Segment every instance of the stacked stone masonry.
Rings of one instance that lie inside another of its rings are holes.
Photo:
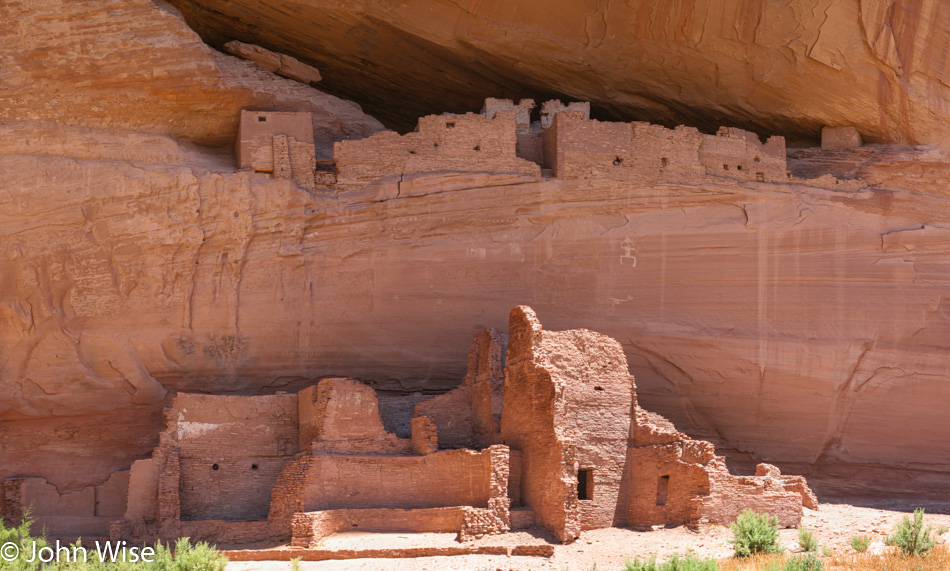
[[[166,427],[151,458],[140,460],[106,489],[102,517],[112,516],[108,532],[115,540],[144,541],[190,536],[222,544],[265,540],[288,541],[298,547],[318,547],[324,537],[345,530],[423,532],[454,532],[461,541],[539,524],[567,543],[585,530],[615,526],[645,528],[660,524],[730,523],[744,507],[775,514],[784,526],[798,525],[804,507],[818,507],[803,477],[782,475],[773,465],[759,465],[755,476],[732,475],[709,443],[688,438],[660,416],[638,408],[635,387],[619,342],[589,330],[545,331],[531,309],[520,305],[511,312],[508,337],[492,329],[475,334],[469,356],[469,370],[459,388],[416,405],[411,422],[411,439],[402,439],[384,429],[375,390],[352,378],[326,378],[296,394],[244,397],[179,393],[166,412]],[[41,497],[53,498],[64,509],[74,501],[19,479],[5,482],[5,503],[16,506]]]
[[[642,122],[603,122],[590,119],[590,103],[547,101],[541,107],[538,121],[531,118],[536,103],[528,98],[516,104],[510,100],[488,98],[481,113],[430,115],[419,119],[416,131],[402,135],[391,131],[379,132],[365,139],[334,142],[333,172],[317,168],[310,117],[305,113],[243,111],[237,147],[238,167],[273,173],[276,178],[292,179],[304,189],[331,188],[339,191],[375,183],[400,183],[405,176],[439,172],[503,174],[534,179],[544,175],[567,179],[597,178],[622,182],[695,184],[717,179],[730,179],[742,182],[788,182],[784,138],[775,136],[762,143],[757,134],[725,126],[714,135],[703,134],[694,128],[681,126],[671,129]],[[850,145],[850,133],[828,132],[829,145]]]

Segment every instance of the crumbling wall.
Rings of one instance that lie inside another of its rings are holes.
[[[507,447],[496,445],[480,453],[468,451],[444,451],[423,458],[441,457],[441,461],[461,458],[463,454],[478,456],[480,464],[488,465],[478,467],[470,474],[480,481],[484,476],[488,494],[484,501],[473,505],[465,502],[473,499],[456,496],[452,498],[439,497],[446,505],[426,505],[439,499],[424,501],[416,500],[415,506],[355,506],[318,509],[295,513],[291,519],[292,545],[299,547],[313,547],[325,536],[342,531],[458,532],[460,540],[464,541],[508,531],[510,521],[507,488],[509,459]],[[427,480],[432,486],[417,486],[437,495],[441,495],[440,488],[454,484],[443,479],[444,474],[437,471]],[[398,478],[404,472],[395,464],[396,481],[381,486],[390,493],[405,481]],[[341,497],[338,501],[353,503]],[[370,499],[369,504],[375,503],[379,499]]]
[[[770,137],[764,145],[755,133],[735,128],[721,127],[715,136],[704,135],[700,151],[700,156],[707,174],[713,176],[730,178],[741,181],[776,182],[788,182],[785,143],[784,138],[779,136]]]
[[[523,453],[520,493],[522,501],[533,509],[538,522],[552,531],[562,541],[571,541],[581,530],[614,525],[628,438],[633,385],[620,344],[608,337],[586,330],[555,332],[543,331],[532,309],[522,306],[513,310],[510,321],[504,408],[502,415],[502,442]]]
[[[273,112],[244,110],[241,114],[238,137],[236,144],[237,165],[239,169],[250,168],[258,172],[270,172],[278,179],[292,179],[302,188],[314,191],[316,162],[313,127],[311,114],[306,112]]]
[[[645,530],[654,525],[695,525],[708,523],[729,524],[746,508],[775,515],[782,526],[793,527],[801,522],[803,502],[810,506],[818,507],[813,495],[801,476],[783,476],[774,466],[760,465],[760,474],[756,476],[737,476],[730,473],[723,458],[715,455],[714,447],[708,442],[694,440],[676,430],[670,422],[661,416],[637,408],[634,424],[631,428],[631,446],[628,456],[630,480],[627,520],[628,526]]]
[[[328,378],[320,381],[317,385],[303,389],[298,396],[299,440],[301,449],[317,452],[349,454],[382,454],[409,453],[411,445],[410,439],[401,439],[385,430],[380,417],[379,405],[375,390],[357,380],[345,378]]]
[[[513,112],[515,118],[516,130],[520,133],[529,131],[531,123],[531,113],[536,106],[534,99],[521,99],[517,105],[510,99],[486,98],[481,113],[481,115],[488,119],[492,119],[500,112]]]
[[[460,385],[447,393],[431,398],[416,405],[414,415],[430,417],[438,427],[439,448],[484,448],[498,441],[504,393],[504,356],[508,337],[494,329],[486,329],[475,334],[469,351],[467,372]]]
[[[299,449],[297,396],[289,394],[248,397],[179,393],[166,415],[168,429],[174,437],[180,464],[180,507],[182,520],[264,520],[268,514],[271,490],[285,464]]]
[[[590,117],[590,102],[572,102],[565,104],[558,100],[548,100],[542,104],[540,116],[540,126],[542,130],[547,129],[553,126],[555,116],[559,113],[564,112],[568,112],[579,113],[581,118],[588,121]]]
[[[491,120],[477,114],[428,116],[419,119],[417,131],[403,135],[390,132],[379,133],[362,140],[341,141],[334,144],[334,158],[340,184],[358,184],[389,177],[399,177],[410,174],[442,171],[500,173],[539,177],[541,168],[536,164],[516,156],[517,141],[515,115],[514,111],[500,111]]]
[[[236,147],[237,166],[239,169],[250,168],[259,172],[271,172],[275,170],[273,137],[278,134],[312,146],[314,142],[313,124],[311,114],[306,112],[283,112],[242,110]]]

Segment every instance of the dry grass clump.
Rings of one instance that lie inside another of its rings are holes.
[[[883,571],[901,571],[905,570],[934,571],[944,571],[950,569],[950,549],[946,544],[940,543],[935,546],[924,556],[917,557],[905,554],[896,549],[888,549],[884,554],[878,555],[866,554],[868,553],[834,555],[827,560],[826,568],[830,570]]]
[[[883,554],[854,553],[846,554],[836,554],[822,559],[824,571],[950,571],[950,549],[946,544],[940,543],[929,551],[927,555],[918,557],[906,555],[894,548],[889,549]],[[722,571],[759,571],[773,569],[781,569],[794,556],[790,554],[758,554],[743,558],[724,559],[719,562]]]

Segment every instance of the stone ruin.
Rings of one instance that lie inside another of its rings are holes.
[[[255,172],[272,173],[275,179],[293,179],[298,186],[310,190],[315,190],[316,161],[312,115],[307,112],[244,111],[241,114],[235,152],[238,169],[250,169]]]
[[[341,190],[386,181],[399,181],[408,175],[443,172],[503,174],[536,179],[546,176],[561,179],[598,179],[623,182],[699,183],[727,179],[743,182],[787,182],[785,138],[774,135],[763,144],[755,133],[723,126],[716,135],[706,135],[691,127],[668,128],[643,122],[603,122],[590,119],[590,103],[547,101],[540,108],[540,119],[532,122],[533,100],[525,99],[516,104],[510,100],[488,98],[481,113],[430,115],[419,119],[416,131],[402,135],[388,130],[360,140],[345,140],[334,143],[332,172],[314,170],[317,163],[313,153],[313,133],[308,113],[242,112],[237,148],[238,168],[252,168],[258,172],[273,172],[276,178],[293,178],[302,188],[333,187]]]
[[[571,542],[584,530],[616,526],[646,529],[658,525],[729,524],[745,507],[776,515],[782,526],[797,526],[805,508],[818,506],[803,477],[782,475],[776,467],[760,463],[754,476],[733,476],[710,443],[689,438],[660,416],[641,409],[621,345],[613,339],[589,330],[546,331],[529,307],[512,309],[508,336],[491,329],[476,333],[469,353],[467,374],[458,388],[415,405],[408,439],[385,430],[375,390],[354,379],[328,378],[295,394],[281,393],[268,396],[226,396],[179,393],[165,413],[166,428],[150,458],[137,461],[119,479],[127,488],[127,501],[103,506],[112,539],[136,542],[173,539],[184,536],[224,544],[288,540],[296,547],[313,547],[330,534],[346,530],[457,533],[460,541],[540,524],[562,542]],[[69,497],[46,494],[42,479],[26,478],[6,481],[7,502],[14,515],[39,498],[44,515],[68,508]]]

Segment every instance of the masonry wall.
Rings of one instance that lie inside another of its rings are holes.
[[[280,135],[292,138],[301,143],[314,146],[313,125],[310,113],[302,112],[279,112],[242,110],[236,147],[238,169],[251,168],[259,172],[275,172],[273,144],[273,136]]]
[[[757,134],[739,129],[722,127],[715,136],[704,135],[700,151],[700,157],[708,175],[744,181],[773,182],[788,182],[785,141],[783,137],[773,136],[763,145]]]
[[[268,513],[271,490],[285,464],[298,452],[297,397],[289,394],[254,397],[205,395],[180,393],[166,415],[178,446],[180,509],[182,520],[217,520],[232,521],[265,519]]]
[[[772,136],[764,145],[754,133],[732,128],[721,128],[717,135],[704,135],[694,128],[681,126],[671,129],[643,122],[625,123],[586,120],[581,112],[567,110],[556,114],[550,128],[541,135],[545,168],[553,168],[558,178],[595,178],[632,182],[661,182],[694,183],[701,182],[709,176],[752,182],[787,182],[784,138]]]
[[[537,177],[541,175],[538,164],[516,157],[517,141],[515,115],[514,111],[500,111],[491,120],[477,114],[428,116],[419,119],[417,131],[403,135],[392,132],[378,133],[362,140],[334,142],[334,158],[340,184],[358,184],[388,177],[400,177],[408,174],[434,172],[469,172],[506,173]]]
[[[309,459],[302,490],[303,511],[351,508],[419,508],[458,506],[488,507],[491,488],[491,474],[490,455],[488,451],[448,450],[421,456],[366,456],[314,455]]]
[[[486,329],[475,334],[469,350],[467,372],[459,387],[442,395],[436,396],[417,404],[414,410],[414,416],[425,416],[431,418],[438,428],[439,448],[485,448],[497,442],[499,434],[504,392],[504,356],[508,337],[493,329]]]
[[[694,440],[677,431],[669,421],[660,416],[637,408],[631,432],[631,446],[628,454],[629,488],[627,523],[632,528],[647,529],[654,525],[695,525],[707,523],[729,524],[746,508],[775,515],[782,526],[791,527],[800,524],[804,504],[818,507],[803,478],[796,476],[783,476],[775,466],[762,465],[762,476],[737,476],[729,472],[723,458],[715,455],[714,447],[709,442]]]
[[[538,522],[552,531],[561,541],[571,541],[581,530],[616,525],[623,515],[617,513],[629,431],[633,385],[620,344],[605,336],[585,330],[557,332],[543,331],[533,312],[524,306],[513,309],[510,321],[504,408],[502,415],[502,442],[522,452],[521,501],[533,509]],[[585,478],[583,490],[579,480]]]

